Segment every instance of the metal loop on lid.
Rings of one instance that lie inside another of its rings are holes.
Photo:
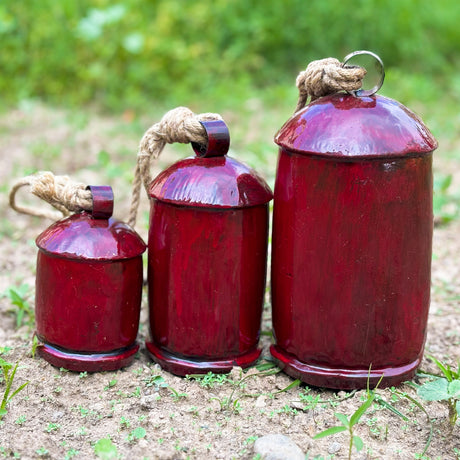
[[[359,66],[365,68],[368,72],[367,77],[375,77],[375,73],[377,73],[377,82],[372,88],[368,89],[361,89],[353,91],[349,91],[349,93],[356,97],[364,97],[373,95],[380,89],[383,84],[385,76],[384,66],[382,61],[378,55],[372,52],[365,50],[359,50],[349,54],[344,58],[342,66],[347,68],[347,63],[352,60],[356,56],[360,56],[364,55],[371,56],[375,61],[375,71],[371,72],[371,69],[366,66]],[[368,75],[373,72],[374,75]]]
[[[113,215],[114,200],[113,189],[109,186],[93,186],[89,185],[87,189],[91,190],[93,203],[91,214],[94,218],[99,219],[108,219]]]
[[[192,142],[191,144],[196,154],[199,158],[222,156],[226,155],[229,149],[230,141],[230,137],[228,128],[224,121],[220,120],[205,120],[200,122],[205,129],[208,139],[207,145],[202,145]]]

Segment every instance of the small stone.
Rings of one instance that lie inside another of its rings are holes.
[[[149,446],[149,445],[148,441],[144,439],[140,439],[137,444],[138,444],[139,448],[140,448],[145,451]]]
[[[157,398],[158,393],[156,393],[152,394],[146,395],[140,398],[139,403],[142,407],[146,408],[150,408],[156,404]]]
[[[259,396],[258,396],[255,403],[255,407],[261,408],[266,406],[265,400],[266,396],[265,395],[261,395]]]
[[[261,459],[266,460],[304,460],[305,456],[301,449],[289,438],[281,434],[270,434],[257,439],[254,444],[254,453],[260,455]]]
[[[103,412],[105,407],[103,403],[96,403],[92,405],[92,410],[96,411],[97,412]]]
[[[341,445],[339,442],[333,441],[335,442],[332,442],[328,449],[328,453],[331,454],[337,454],[340,450],[342,446]]]
[[[297,410],[303,410],[304,408],[304,404],[300,401],[293,401],[291,402],[290,403],[290,407],[291,407]]]
[[[243,370],[242,368],[238,366],[234,366],[229,374],[230,378],[234,381],[240,381],[243,375]]]
[[[281,422],[284,427],[286,428],[290,428],[292,424],[292,420],[289,418],[283,418]]]
[[[65,415],[64,412],[60,411],[57,411],[52,414],[51,419],[52,422],[56,422],[62,419],[64,416]]]

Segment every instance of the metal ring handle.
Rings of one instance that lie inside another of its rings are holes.
[[[86,187],[91,191],[93,203],[91,214],[94,218],[99,219],[108,219],[112,216],[114,205],[114,197],[112,188],[109,186],[92,186],[90,185]]]
[[[191,144],[197,156],[201,158],[206,157],[213,157],[226,155],[229,149],[230,141],[229,131],[227,126],[223,120],[206,120],[200,122],[203,126],[206,132],[208,139],[208,143],[204,146],[197,143],[193,142]]]
[[[383,84],[385,76],[384,66],[382,61],[378,55],[372,52],[365,50],[359,50],[349,54],[344,58],[342,66],[345,67],[348,61],[354,57],[358,55],[368,55],[374,58],[378,67],[379,75],[379,79],[377,83],[370,89],[361,89],[353,91],[349,91],[349,93],[356,97],[362,97],[371,96],[375,94],[379,90]]]

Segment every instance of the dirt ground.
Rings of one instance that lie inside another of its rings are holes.
[[[254,451],[254,440],[268,434],[277,433],[286,435],[300,447],[307,458],[348,458],[348,433],[341,433],[318,440],[312,439],[315,434],[338,423],[333,412],[351,415],[365,399],[366,391],[348,392],[309,388],[304,385],[289,387],[295,380],[280,372],[269,376],[254,368],[244,374],[236,367],[229,376],[201,380],[180,378],[163,371],[148,358],[144,344],[148,335],[146,298],[144,298],[138,339],[141,349],[131,366],[115,372],[87,374],[56,369],[40,358],[31,356],[33,327],[25,316],[25,324],[18,328],[10,299],[5,294],[8,289],[28,285],[24,296],[33,307],[36,248],[33,239],[52,222],[17,214],[7,206],[8,190],[14,180],[36,170],[51,169],[57,174],[69,174],[73,179],[100,185],[109,181],[116,193],[115,216],[125,220],[129,203],[131,169],[119,171],[117,164],[134,166],[137,143],[143,130],[129,129],[128,118],[112,119],[95,116],[88,120],[81,116],[32,104],[4,114],[0,118],[0,208],[2,212],[0,227],[0,357],[11,363],[20,362],[12,389],[27,381],[28,385],[12,399],[0,424],[0,458],[19,458],[84,459],[95,458],[98,451],[101,458],[150,459],[250,459],[261,458]],[[447,407],[441,403],[422,401],[413,386],[405,384],[398,388],[418,403],[390,389],[377,389],[378,396],[407,417],[406,421],[383,404],[374,403],[356,427],[355,434],[362,438],[365,447],[359,452],[352,451],[355,459],[460,459],[460,429],[458,425],[451,431],[447,419]],[[443,227],[436,227],[434,235],[432,282],[432,299],[425,352],[454,365],[460,358],[460,222],[455,221]],[[454,188],[460,184],[459,164],[442,156],[444,145],[441,139],[434,171],[454,174]],[[263,318],[261,343],[264,357],[269,357],[270,332],[270,312],[267,307]],[[138,231],[145,239],[148,204],[143,201]],[[100,453],[100,439],[110,438],[113,452]],[[425,358],[422,370],[436,372],[435,364]],[[101,150],[111,154],[108,164],[101,165],[104,159]],[[0,386],[0,398],[5,388],[4,381]],[[273,169],[276,161],[276,146],[274,152]],[[167,152],[163,162],[170,161]],[[132,160],[125,155],[132,151]]]

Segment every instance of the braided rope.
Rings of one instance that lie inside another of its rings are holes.
[[[305,71],[300,72],[296,80],[296,85],[299,90],[299,97],[295,113],[304,108],[309,96],[312,101],[320,97],[340,91],[354,91],[361,88],[363,79],[366,74],[365,68],[354,66],[343,66],[336,58],[327,58],[320,60],[312,61],[307,67]]]
[[[92,194],[85,184],[74,182],[67,176],[56,176],[51,172],[46,171],[27,176],[17,181],[13,186],[9,195],[9,203],[11,208],[20,213],[57,220],[68,215],[73,212],[79,212],[83,210],[92,211]],[[50,204],[55,208],[59,210],[61,214],[50,211],[37,209],[30,207],[18,205],[16,201],[16,195],[19,189],[26,186],[30,186],[30,192]]]
[[[137,157],[137,163],[134,176],[132,191],[132,198],[128,224],[134,227],[136,221],[138,208],[140,201],[140,194],[141,184],[143,184],[148,196],[149,187],[152,179],[150,170],[152,160],[158,158],[166,144],[179,143],[189,143],[193,142],[202,145],[206,145],[208,141],[206,131],[200,121],[215,120],[222,120],[221,116],[217,114],[207,113],[195,115],[192,111],[185,107],[178,107],[166,113],[160,121],[149,128],[142,137],[139,147]]]

